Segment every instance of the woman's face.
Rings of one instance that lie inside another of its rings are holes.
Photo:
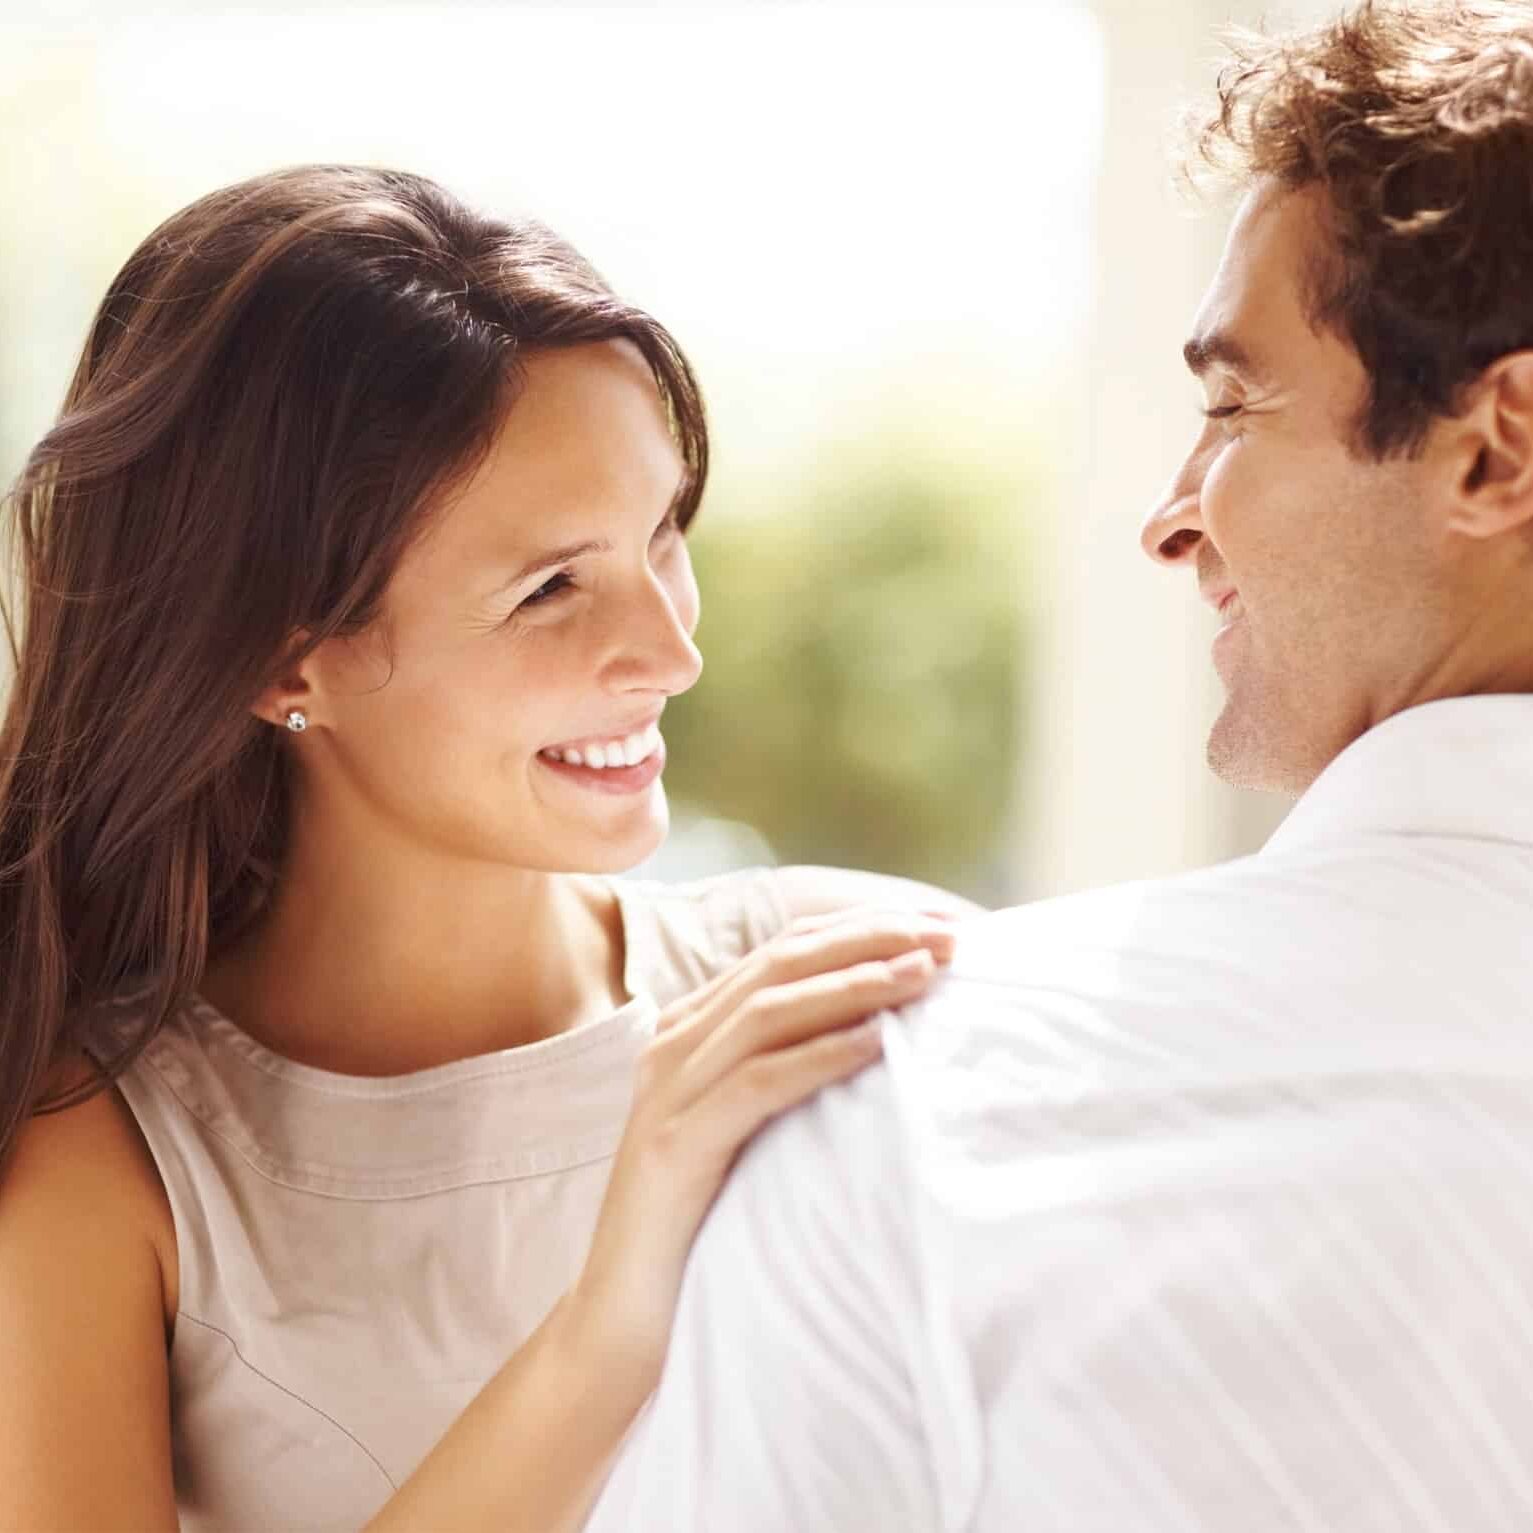
[[[349,829],[453,857],[548,871],[618,871],[642,861],[665,837],[668,813],[661,778],[665,750],[655,729],[667,699],[696,682],[702,661],[692,641],[700,606],[686,542],[671,517],[684,468],[649,366],[628,342],[609,342],[535,354],[525,361],[525,382],[484,464],[405,556],[388,588],[379,625],[356,639],[327,641],[313,656],[309,731],[291,742],[302,763],[306,806],[350,822]],[[612,767],[617,749],[637,764]]]

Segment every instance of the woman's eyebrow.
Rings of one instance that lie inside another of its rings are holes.
[[[612,544],[605,540],[589,540],[548,550],[531,559],[505,581],[503,588],[518,584],[532,575],[590,553],[606,553],[611,551]]]
[[[531,576],[579,557],[595,553],[610,553],[613,546],[610,541],[603,539],[584,541],[547,550],[536,555],[503,581],[497,588],[497,593],[520,583]],[[684,475],[673,496],[668,510],[675,512],[682,502],[690,483],[689,477]]]

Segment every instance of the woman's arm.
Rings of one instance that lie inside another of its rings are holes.
[[[366,1533],[423,1533],[427,1530],[496,1529],[500,1533],[576,1533],[603,1484],[618,1446],[658,1380],[650,1369],[607,1360],[582,1326],[572,1290],[472,1401],[429,1455],[366,1526]]]
[[[164,1285],[153,1233],[163,1192],[146,1150],[137,1145],[131,1119],[109,1091],[67,1110],[33,1118],[22,1126],[0,1181],[0,1529],[133,1529],[140,1533],[173,1533],[178,1524],[173,1487]]]

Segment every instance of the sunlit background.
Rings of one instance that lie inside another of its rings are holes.
[[[815,4],[298,5],[0,0],[0,469],[8,480],[56,412],[95,303],[131,249],[161,219],[211,188],[284,163],[345,159],[422,171],[481,207],[537,215],[574,241],[622,292],[672,328],[700,371],[712,413],[716,469],[693,545],[703,591],[704,680],[667,712],[674,836],[645,871],[675,878],[765,860],[845,863],[933,879],[993,904],[1206,862],[1256,847],[1284,807],[1219,787],[1202,766],[1203,739],[1219,698],[1207,651],[1213,623],[1185,581],[1154,570],[1137,549],[1136,526],[1195,429],[1197,395],[1180,367],[1179,346],[1222,242],[1225,210],[1190,208],[1170,186],[1166,151],[1179,104],[1211,82],[1218,24],[1258,19],[1244,0],[1042,0],[984,7]],[[1302,22],[1331,8],[1303,0],[1262,14]]]

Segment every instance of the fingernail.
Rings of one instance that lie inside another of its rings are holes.
[[[890,965],[891,971],[899,978],[915,977],[929,971],[933,962],[933,956],[929,950],[923,947],[903,954],[893,960]]]
[[[872,1054],[882,1052],[882,1022],[877,1019],[870,1019],[851,1029],[848,1035],[853,1044],[858,1048]]]

